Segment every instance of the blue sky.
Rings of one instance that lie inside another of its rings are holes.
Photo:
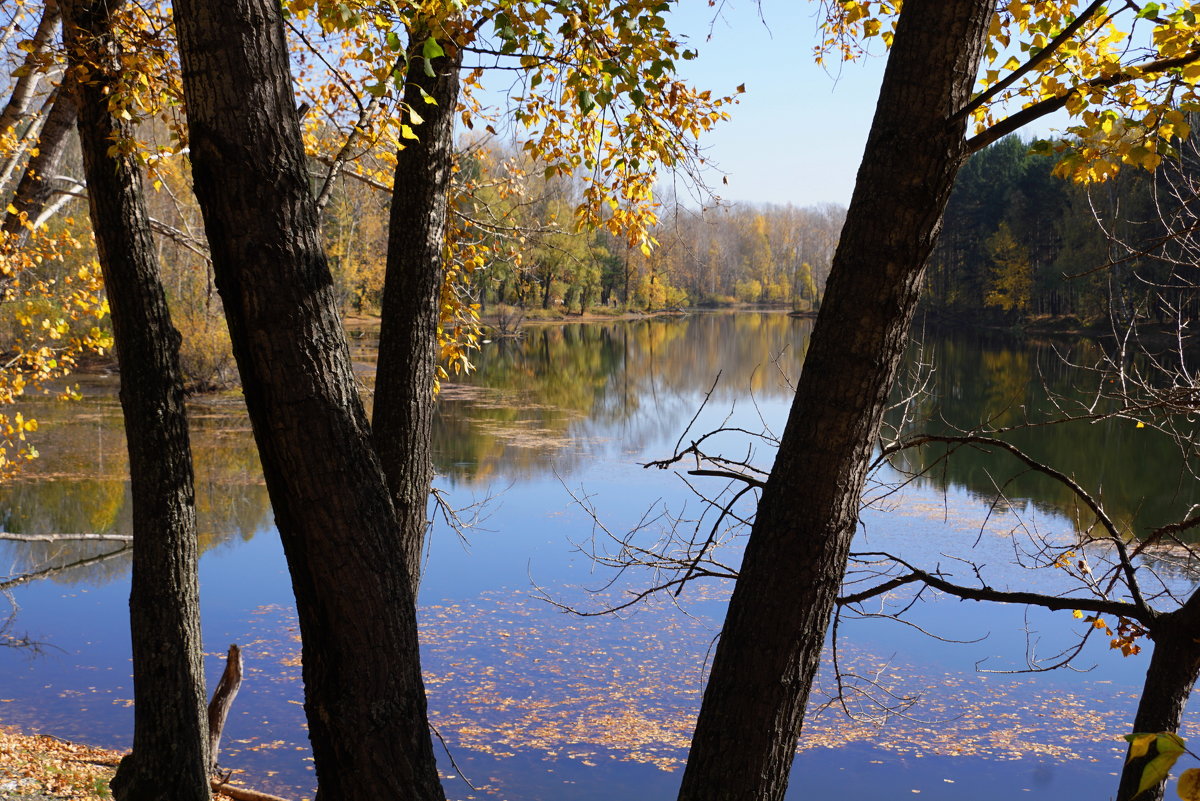
[[[811,205],[825,202],[848,203],[873,112],[884,65],[883,56],[869,57],[859,62],[822,69],[813,59],[820,3],[797,0],[761,0],[762,19],[754,0],[732,0],[717,17],[705,0],[683,0],[675,15],[675,32],[687,35],[700,51],[700,58],[683,65],[685,76],[697,85],[725,94],[744,82],[747,90],[730,118],[705,140],[713,160],[728,174],[728,185],[720,185],[720,176],[714,177],[720,195],[726,200]],[[712,39],[705,41],[711,26]]]
[[[747,90],[739,106],[734,107],[731,118],[705,139],[712,159],[728,174],[728,185],[722,185],[718,174],[713,181],[722,199],[805,206],[828,202],[848,205],[871,120],[886,60],[879,42],[874,43],[875,54],[857,62],[819,67],[814,60],[820,3],[810,0],[728,0],[720,14],[704,0],[681,0],[674,15],[674,31],[685,35],[699,48],[700,58],[680,65],[684,75],[696,85],[726,94],[743,82]],[[1048,135],[1063,119],[1050,118],[1021,132],[1023,136]]]

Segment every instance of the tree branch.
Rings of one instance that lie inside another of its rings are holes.
[[[1042,473],[1064,485],[1091,510],[1107,533],[1118,553],[1120,564],[1134,605],[1145,615],[1152,614],[1141,593],[1127,546],[1115,524],[1096,500],[1073,479],[1065,474],[1034,459],[1012,444],[996,438],[977,435],[943,436],[938,435],[921,435],[898,442],[884,449],[884,456],[911,447],[919,447],[931,443],[965,444],[997,447],[1010,453],[1034,471]]]
[[[1031,592],[997,590],[987,586],[979,587],[968,587],[955,584],[922,570],[911,568],[912,572],[892,579],[877,586],[851,595],[839,597],[836,602],[840,605],[854,604],[885,593],[904,585],[918,581],[949,595],[969,600],[1039,606],[1053,611],[1070,609],[1109,614],[1136,620],[1150,628],[1158,617],[1157,613],[1147,607],[1125,602],[1096,598],[1081,598],[1053,596]]]
[[[1079,13],[1072,22],[1034,56],[1003,79],[971,101],[951,117],[951,122],[957,122],[1005,91],[1047,59],[1066,41],[1071,38],[1085,22],[1104,6],[1106,0],[1095,0],[1092,4]]]
[[[1040,118],[1063,108],[1072,94],[1081,93],[1086,90],[1109,88],[1148,74],[1160,73],[1190,64],[1200,59],[1200,46],[1180,56],[1141,63],[1110,76],[1098,77],[1078,85],[1061,95],[1046,99],[1027,107],[997,123],[979,134],[968,139],[966,143],[967,153],[974,153]]]

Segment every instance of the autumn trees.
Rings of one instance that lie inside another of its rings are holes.
[[[829,5],[826,46],[852,55],[863,37],[881,36],[891,50],[872,129],[793,406],[770,477],[766,481],[707,686],[680,799],[781,799],[832,606],[843,576],[869,456],[919,297],[926,260],[934,244],[955,175],[966,156],[1052,111],[1065,108],[1079,120],[1075,145],[1063,144],[1065,171],[1085,179],[1114,175],[1121,162],[1156,167],[1176,132],[1186,132],[1186,122],[1167,100],[1194,103],[1200,53],[1190,32],[1196,20],[1189,8],[1129,7],[1130,24],[1151,19],[1157,49],[1147,55],[1119,46],[1126,38],[1098,1],[1078,10],[1071,4],[1009,4],[997,11],[992,2],[908,0],[898,12],[890,3],[850,2]],[[1028,56],[997,63],[1017,43]],[[997,101],[1007,99],[1027,106],[1008,115]],[[975,120],[977,133],[967,138],[967,120]],[[983,63],[982,90],[973,93]],[[1147,57],[1131,66],[1126,59]]]
[[[510,59],[530,75],[512,113],[530,132],[524,146],[546,178],[576,179],[579,195],[561,207],[599,235],[572,257],[596,259],[576,290],[581,307],[592,293],[644,299],[647,307],[670,304],[667,262],[677,258],[698,290],[752,301],[793,299],[822,310],[779,456],[764,492],[705,697],[681,798],[781,798],[825,629],[843,573],[867,463],[953,180],[966,155],[1041,114],[1064,107],[1083,121],[1066,167],[1084,177],[1108,176],[1120,160],[1153,167],[1186,122],[1160,100],[1187,98],[1197,53],[1184,9],[1143,8],[1135,17],[1155,26],[1156,52],[1131,67],[1098,5],[1012,3],[999,11],[983,0],[909,0],[898,13],[892,3],[844,2],[828,5],[828,47],[853,49],[858,36],[882,37],[893,49],[863,167],[824,298],[819,297],[821,263],[804,255],[810,245],[773,229],[768,211],[751,212],[735,249],[690,235],[688,224],[657,219],[651,193],[653,170],[694,156],[693,138],[723,117],[728,100],[696,91],[674,79],[674,62],[691,52],[665,35],[664,3],[576,3],[425,4],[382,11],[371,5],[294,2],[286,17],[272,0],[178,1],[176,8],[193,175],[244,390],[295,589],[304,642],[306,705],[323,799],[440,795],[426,725],[416,634],[415,600],[429,478],[428,435],[438,336],[470,316],[470,308],[443,277],[483,269],[500,227],[461,213],[469,204],[451,199],[453,119],[484,126],[470,93],[476,70],[464,68],[464,53]],[[325,190],[313,193],[312,163],[392,189],[375,428],[369,428],[349,363],[319,221]],[[314,124],[296,109],[287,44],[287,24],[298,37],[315,28],[354,43],[365,92],[327,115],[345,147],[306,154],[303,127]],[[998,238],[989,247],[1014,280],[994,281],[996,302],[1019,307],[1025,292],[1017,243]],[[544,238],[537,302],[548,307],[563,276],[560,243]],[[356,171],[344,161],[358,146],[375,153],[395,147],[395,177]],[[162,352],[147,358],[169,373],[171,331],[164,317],[151,328]],[[390,139],[374,127],[378,103],[388,97]],[[722,260],[749,266],[743,281],[723,281]],[[1015,42],[1030,54],[1027,62],[998,63]],[[1005,117],[996,101],[1006,98],[1029,107]],[[1097,109],[1112,102],[1130,112],[1116,121]],[[177,402],[178,382],[170,378],[160,388]],[[95,97],[86,125],[101,126]],[[145,216],[130,199],[129,221]],[[982,92],[972,95],[986,57]],[[828,253],[830,236],[810,249]],[[983,127],[968,139],[970,120]]]
[[[387,52],[404,54],[379,76],[378,97],[393,80],[404,92],[398,107],[403,121],[394,190],[374,432],[368,429],[337,314],[336,295],[319,237],[318,201],[309,189],[298,114],[293,102],[283,16],[271,0],[252,0],[218,7],[193,0],[175,5],[194,179],[249,410],[295,589],[303,639],[306,706],[322,798],[411,796],[441,798],[428,735],[416,633],[415,596],[430,472],[428,446],[438,325],[447,326],[443,272],[456,262],[442,250],[451,163],[451,113],[456,104],[461,53],[472,48],[477,30],[453,4],[397,9],[395,19],[374,11],[372,21],[385,27]],[[536,146],[549,171],[568,173],[582,163],[566,146],[582,136],[599,140],[604,157],[586,183],[580,216],[597,219],[599,202],[608,191],[632,205],[615,204],[605,224],[636,239],[646,237],[648,175],[621,169],[611,160],[631,158],[625,150],[609,156],[613,135],[606,117],[586,115],[594,106],[630,102],[654,124],[621,128],[621,144],[647,165],[679,159],[678,140],[662,134],[681,128],[697,133],[721,117],[720,102],[694,94],[691,102],[667,104],[659,80],[681,93],[666,60],[679,46],[661,36],[661,6],[636,7],[619,30],[566,4],[554,9],[565,21],[558,40],[536,34],[553,16],[515,4],[478,23],[495,22],[503,51],[528,60],[529,68],[560,70],[585,116],[575,122],[535,93],[520,117],[541,131]],[[364,15],[315,4],[297,4],[294,10],[312,12],[323,28],[355,35]],[[585,57],[606,41],[614,52],[602,52],[603,72]],[[549,58],[538,49],[554,50],[556,40],[572,58]],[[636,72],[653,52],[658,58],[645,79]],[[389,24],[404,32],[408,42],[398,41]]]

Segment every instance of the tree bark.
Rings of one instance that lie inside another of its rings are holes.
[[[91,79],[79,88],[79,126],[93,227],[110,306],[121,375],[120,393],[129,454],[134,533],[130,603],[135,711],[133,753],[121,763],[111,785],[117,801],[209,801],[197,568],[197,547],[191,455],[178,354],[180,336],[172,326],[158,269],[142,189],[142,177],[134,159],[109,155],[111,143],[133,137],[133,125],[118,122],[108,111],[108,101],[120,75],[111,14],[117,4],[103,0],[63,0],[64,32],[71,70],[86,62]]]
[[[374,449],[337,311],[335,290],[324,253],[301,140],[280,7],[276,0],[176,0],[175,9],[192,152],[193,176],[245,395],[279,531],[291,573],[302,637],[307,718],[322,801],[443,798],[428,731],[410,572],[390,494]]]
[[[18,78],[8,101],[0,112],[0,137],[16,129],[23,118],[27,115],[30,103],[44,74],[37,66],[39,59],[48,46],[59,22],[60,12],[57,2],[48,0],[43,5],[43,12],[22,64],[23,74]]]
[[[951,119],[970,97],[994,4],[988,0],[905,0],[857,184],[776,462],[762,497],[712,667],[679,797],[686,800],[782,799],[833,604],[843,576],[871,448],[903,352],[927,257],[932,247],[954,177],[965,155],[964,124]]]
[[[372,425],[375,448],[380,457],[397,512],[414,594],[419,586],[433,471],[431,444],[434,404],[434,387],[439,349],[437,338],[441,292],[445,275],[444,252],[447,206],[453,156],[453,123],[458,99],[461,52],[451,41],[442,39],[445,56],[432,60],[433,78],[425,72],[421,49],[430,32],[414,32],[408,47],[409,72],[404,89],[404,102],[424,118],[416,130],[419,140],[410,142],[398,152],[389,224],[388,247]],[[436,104],[426,103],[424,96],[432,98]]]
[[[1133,733],[1177,732],[1181,723],[1182,715],[1192,689],[1200,675],[1200,592],[1196,592],[1179,610],[1161,616],[1155,621],[1150,634],[1154,647],[1133,725]],[[1121,774],[1117,796],[1117,801],[1131,801],[1136,795],[1143,770],[1155,753],[1153,745],[1146,756],[1126,762]],[[1136,797],[1140,801],[1162,801],[1167,783],[1160,784]]]
[[[38,138],[37,154],[31,157],[16,188],[11,205],[16,210],[7,212],[2,230],[14,237],[11,246],[20,247],[29,236],[21,217],[32,223],[50,201],[54,192],[53,180],[66,150],[71,129],[76,126],[77,114],[76,86],[72,76],[66,75],[56,93],[53,104]]]

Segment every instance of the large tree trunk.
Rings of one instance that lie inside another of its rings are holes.
[[[435,376],[439,350],[437,339],[441,291],[445,273],[443,254],[453,149],[453,123],[458,99],[461,52],[453,42],[442,40],[445,55],[432,61],[433,78],[425,72],[421,52],[429,32],[414,32],[409,45],[408,71],[403,100],[425,120],[416,130],[419,141],[411,141],[398,152],[388,234],[388,248],[373,415],[374,440],[395,504],[414,594],[419,585],[433,470],[431,448]],[[426,103],[425,95],[434,99],[437,105]]]
[[[302,636],[307,718],[322,801],[373,799],[442,799],[427,723],[410,572],[389,491],[374,449],[337,311],[335,290],[324,254],[301,141],[280,8],[277,0],[177,0],[175,7],[192,152],[194,185],[204,216],[215,271],[279,533],[290,568]]]
[[[91,79],[79,89],[79,125],[93,226],[110,305],[121,376],[120,393],[128,445],[133,511],[133,565],[130,602],[135,710],[133,754],[122,762],[111,787],[118,800],[207,801],[210,797],[207,775],[207,741],[197,573],[197,545],[191,456],[178,355],[180,336],[172,326],[154,252],[139,170],[134,159],[109,155],[111,144],[134,136],[133,125],[119,124],[108,111],[108,100],[120,76],[111,24],[111,0],[63,0],[64,28],[73,69],[86,58]]]
[[[1154,646],[1133,725],[1133,732],[1142,733],[1177,732],[1181,722],[1183,712],[1192,689],[1200,675],[1200,592],[1196,592],[1178,611],[1161,616],[1154,624],[1151,635]],[[1146,756],[1126,762],[1120,779],[1117,801],[1130,801],[1135,797],[1145,765],[1155,754],[1154,747]],[[1166,782],[1137,796],[1138,801],[1159,801],[1163,799]]]
[[[77,104],[75,81],[67,74],[56,92],[53,104],[38,138],[37,153],[29,159],[3,223],[3,230],[14,238],[10,240],[11,246],[20,247],[29,236],[24,222],[33,223],[52,198],[54,191],[53,180],[69,142],[69,132],[76,126]]]
[[[988,0],[905,0],[857,184],[776,462],[762,496],[713,664],[680,793],[680,799],[782,799],[793,760],[804,710],[818,665],[831,609],[843,576],[871,448],[904,348],[924,269],[954,177],[964,156],[964,123],[951,118],[970,96],[994,4]]]

